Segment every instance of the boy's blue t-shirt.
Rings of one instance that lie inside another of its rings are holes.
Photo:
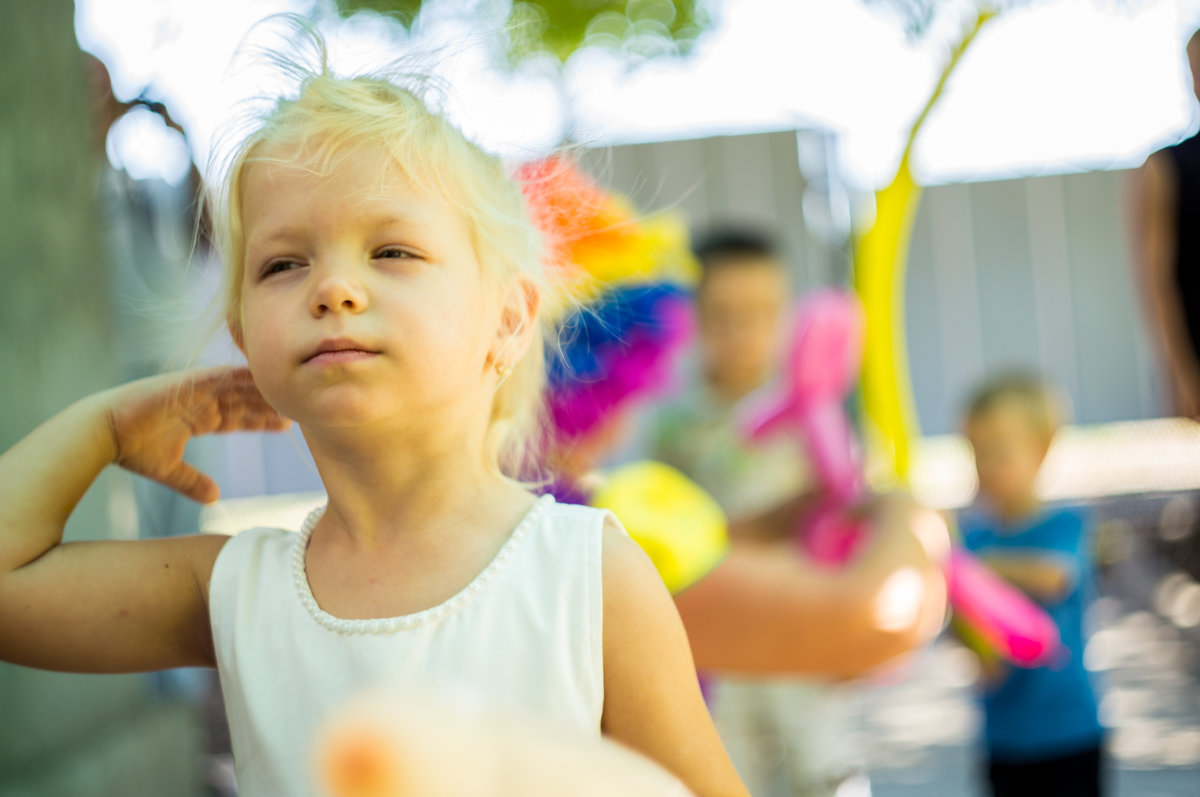
[[[1001,683],[990,688],[984,696],[985,736],[989,755],[997,759],[1019,762],[1067,755],[1097,746],[1103,734],[1093,682],[1083,663],[1084,645],[1084,615],[1093,593],[1093,571],[1090,550],[1090,523],[1086,512],[1078,508],[1049,508],[1030,520],[1009,528],[985,512],[967,510],[958,519],[965,547],[973,553],[986,556],[988,552],[1018,553],[1051,557],[1063,563],[1071,575],[1072,587],[1067,595],[1054,602],[1037,601],[1057,625],[1063,646],[1060,660],[1041,668],[1025,669],[1010,665]]]

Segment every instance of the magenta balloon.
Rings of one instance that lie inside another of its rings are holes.
[[[1022,592],[1002,579],[982,562],[963,549],[956,547],[951,556],[948,577],[949,600],[955,612],[962,616],[993,648],[1000,656],[1023,667],[1036,667],[1052,663],[1061,650],[1061,641],[1057,627],[1048,614]]]
[[[847,396],[858,378],[861,367],[864,341],[865,318],[861,302],[852,294],[836,290],[822,290],[808,296],[799,304],[796,315],[796,330],[789,359],[789,374],[794,380],[794,391],[805,402],[840,401]]]

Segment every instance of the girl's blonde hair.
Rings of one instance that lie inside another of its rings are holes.
[[[523,194],[500,160],[471,142],[430,105],[431,80],[395,68],[348,78],[335,76],[329,68],[326,44],[308,22],[292,17],[293,33],[311,47],[316,66],[307,66],[273,52],[269,60],[300,82],[294,97],[278,99],[265,114],[260,114],[219,172],[224,176],[210,196],[215,245],[224,262],[221,302],[224,320],[235,339],[240,340],[241,292],[246,256],[242,221],[243,183],[248,164],[276,159],[277,153],[302,153],[319,174],[329,174],[364,148],[384,151],[409,185],[435,192],[459,213],[469,229],[485,286],[501,296],[522,277],[542,291],[545,287],[542,237],[528,214]],[[486,444],[488,462],[499,474],[512,477],[527,473],[541,435],[545,381],[545,329],[536,318],[540,331],[500,385],[493,400]]]

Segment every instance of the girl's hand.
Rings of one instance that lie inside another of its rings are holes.
[[[280,416],[266,401],[256,387],[247,368],[220,367],[157,376],[133,382],[102,394],[112,438],[112,461],[131,471],[163,484],[194,500],[208,503],[220,497],[214,480],[182,460],[188,440],[206,434],[256,430],[284,430],[291,422]]]

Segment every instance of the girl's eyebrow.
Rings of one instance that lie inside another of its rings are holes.
[[[307,232],[306,228],[298,226],[287,226],[278,228],[265,235],[255,235],[250,238],[247,243],[252,243],[258,245],[267,245],[275,243],[294,239],[301,236]]]
[[[361,214],[355,222],[368,228],[399,227],[406,231],[419,230],[422,226],[418,211],[407,207],[404,211],[396,210]],[[254,234],[247,241],[247,245],[268,246],[277,243],[289,241],[305,236],[312,231],[306,226],[298,225],[286,225],[262,234]]]
[[[364,213],[359,217],[363,226],[380,227],[396,225],[404,227],[418,227],[421,223],[421,219],[417,210],[409,208],[401,209],[371,213]]]

